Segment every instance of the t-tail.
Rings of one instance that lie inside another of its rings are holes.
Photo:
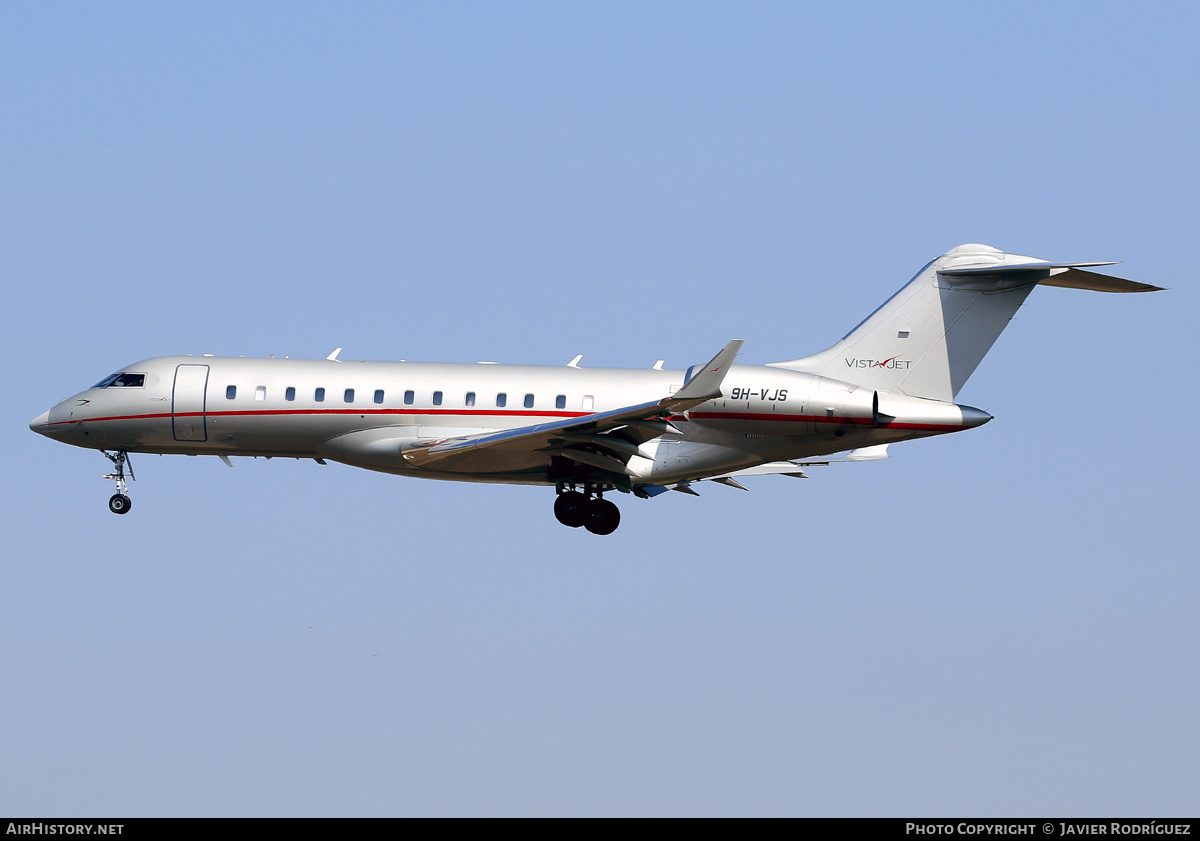
[[[1157,292],[1161,288],[1084,270],[1091,267],[1114,265],[1110,262],[1055,263],[1001,251],[985,245],[967,243],[929,262],[917,275],[835,345],[816,355],[770,365],[813,373],[874,389],[952,402],[990,348],[1035,286],[1044,285],[1109,292]]]

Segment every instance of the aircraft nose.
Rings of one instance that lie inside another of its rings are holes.
[[[984,411],[969,406],[959,405],[961,411],[964,425],[970,428],[981,426],[993,419],[993,416]]]
[[[29,426],[32,431],[44,434],[47,430],[49,426],[49,411],[46,411],[30,422]]]

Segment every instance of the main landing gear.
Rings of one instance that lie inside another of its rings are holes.
[[[127,451],[119,451],[112,453],[102,450],[103,454],[114,464],[114,472],[103,476],[102,478],[115,481],[117,488],[117,493],[110,497],[108,504],[110,511],[116,514],[127,514],[131,507],[131,503],[125,478],[125,468],[129,467],[129,476],[131,480],[136,480]]]
[[[589,488],[586,493],[572,489],[566,490],[561,485],[554,506],[554,514],[560,523],[573,528],[584,527],[593,534],[604,535],[610,534],[616,530],[620,522],[620,512],[615,504],[602,498],[602,491],[594,490],[596,496],[592,496],[593,490]]]

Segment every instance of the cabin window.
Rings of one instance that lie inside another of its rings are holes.
[[[226,391],[226,398],[230,400],[235,399],[237,390],[235,385],[228,385]]]
[[[349,388],[344,390],[344,402],[349,404],[354,402],[355,392],[354,388]]]
[[[526,394],[524,398],[524,408],[533,408],[534,404],[534,394]]]
[[[496,407],[502,408],[506,406],[507,398],[506,393],[498,393],[496,397]]]
[[[404,397],[403,402],[407,405],[412,405],[414,402],[415,395],[413,390],[406,390],[404,393]]]
[[[296,392],[295,387],[288,387],[285,391],[285,400],[290,402],[295,400]]]
[[[556,409],[565,409],[566,403],[566,395],[557,395],[555,401],[555,405]]]
[[[381,388],[374,391],[374,397],[373,399],[375,404],[382,404],[384,400],[384,392]]]
[[[314,396],[315,402],[319,403],[324,402],[325,398],[325,389],[322,387],[315,389]]]
[[[468,392],[465,397],[465,406],[470,407],[475,406],[476,398],[476,394],[473,392]]]
[[[443,393],[440,391],[434,391],[433,394],[433,400],[432,398],[433,405],[438,406],[442,404],[443,398]]]
[[[266,398],[266,386],[259,386],[255,388],[254,400],[257,402],[264,402]]]
[[[582,402],[582,408],[586,411],[594,411],[594,395],[584,395]]]

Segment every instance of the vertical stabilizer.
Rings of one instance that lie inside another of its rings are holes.
[[[879,390],[951,402],[1031,291],[1038,283],[1110,291],[1152,291],[1158,288],[1076,270],[1081,266],[1111,265],[1107,263],[1055,263],[1007,253],[985,245],[967,243],[928,263],[914,278],[835,345],[819,354],[771,365],[821,375]],[[1087,281],[1097,277],[1109,282]]]

